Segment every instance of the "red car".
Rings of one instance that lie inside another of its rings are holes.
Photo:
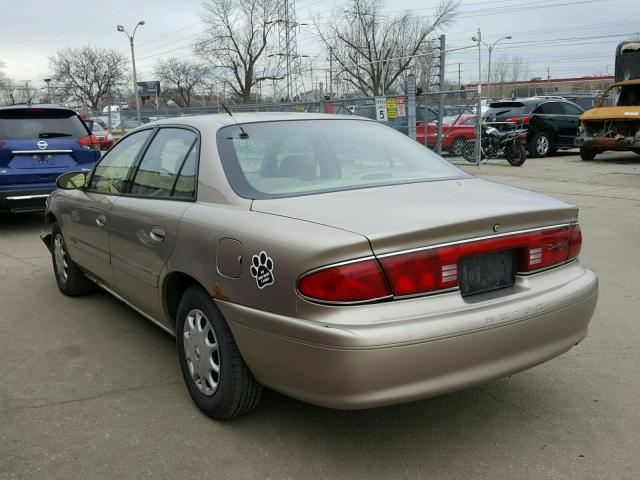
[[[85,121],[91,129],[93,134],[96,136],[99,142],[101,150],[105,150],[110,148],[114,142],[112,135],[109,133],[108,128],[100,119]]]
[[[442,144],[442,148],[454,156],[461,156],[463,147],[467,141],[475,139],[475,133],[476,119],[475,115],[467,114],[459,116],[451,116],[443,118]],[[426,131],[426,145],[430,148],[435,148],[437,140],[437,123],[428,123]],[[424,144],[424,133],[422,139]]]

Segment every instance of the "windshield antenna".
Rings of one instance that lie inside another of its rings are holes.
[[[225,111],[234,121],[239,128],[241,132],[240,136],[238,137],[241,139],[245,139],[249,138],[249,136],[235,118],[231,112],[224,103],[220,102],[221,105]]]

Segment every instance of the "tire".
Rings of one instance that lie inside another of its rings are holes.
[[[176,337],[178,354],[183,377],[192,400],[204,414],[218,420],[227,420],[248,413],[256,407],[261,397],[262,387],[255,379],[243,359],[227,323],[208,293],[199,286],[192,286],[186,290],[178,306],[176,324]]]
[[[542,132],[538,132],[530,139],[528,147],[530,156],[536,158],[541,158],[550,155],[552,151],[556,148],[551,138],[548,133]]]
[[[518,144],[516,145],[512,145],[505,149],[505,154],[506,158],[510,165],[518,167],[524,165],[526,158],[526,150],[522,144]]]
[[[464,149],[467,142],[464,137],[456,137],[452,142],[449,151],[452,156],[458,157],[463,155]]]
[[[470,163],[475,163],[475,140],[470,140],[465,143],[465,144],[462,151],[462,155],[465,160]]]
[[[86,294],[96,289],[95,283],[88,279],[80,267],[72,261],[68,253],[62,232],[58,225],[54,225],[52,232],[52,260],[57,284],[61,293],[68,296],[78,296]]]
[[[584,147],[580,147],[580,156],[582,160],[586,161],[590,161],[595,159],[597,153],[595,149]]]

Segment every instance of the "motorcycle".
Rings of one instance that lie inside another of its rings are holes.
[[[502,131],[494,127],[483,122],[481,125],[481,160],[486,160],[497,157],[498,155],[503,154],[511,166],[519,166],[523,165],[526,159],[526,150],[525,148],[527,133],[525,128],[521,128],[517,123],[514,128]],[[465,145],[463,149],[463,158],[471,163],[475,163],[475,140],[469,140]]]

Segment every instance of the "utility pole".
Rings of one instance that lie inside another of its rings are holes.
[[[333,57],[333,47],[330,47],[329,50],[329,96],[332,97],[333,87],[333,70],[332,66],[333,62],[332,63]]]
[[[438,124],[436,146],[436,151],[440,156],[442,153],[443,121],[444,101],[445,64],[445,48],[446,38],[443,33],[440,37],[439,50],[440,50],[439,61],[439,76],[438,89],[439,93],[438,98]]]
[[[546,68],[547,72],[547,84],[546,93],[548,94],[550,90],[550,68],[548,67]]]
[[[280,5],[278,9],[278,20],[274,21],[279,25],[279,41],[280,53],[276,55],[284,60],[286,83],[286,92],[287,101],[293,101],[294,93],[297,94],[303,86],[300,58],[297,52],[297,48],[296,27],[307,24],[296,22],[295,4],[295,0],[280,0]]]
[[[458,63],[458,90],[461,90],[461,63]]]
[[[137,75],[136,68],[135,60],[134,43],[135,34],[138,27],[142,26],[146,23],[141,20],[136,25],[133,31],[133,34],[129,35],[122,25],[117,25],[117,31],[124,33],[128,37],[130,45],[132,62],[133,78],[133,93],[135,97],[137,119],[139,123],[141,116],[140,111],[140,99],[138,93]]]

